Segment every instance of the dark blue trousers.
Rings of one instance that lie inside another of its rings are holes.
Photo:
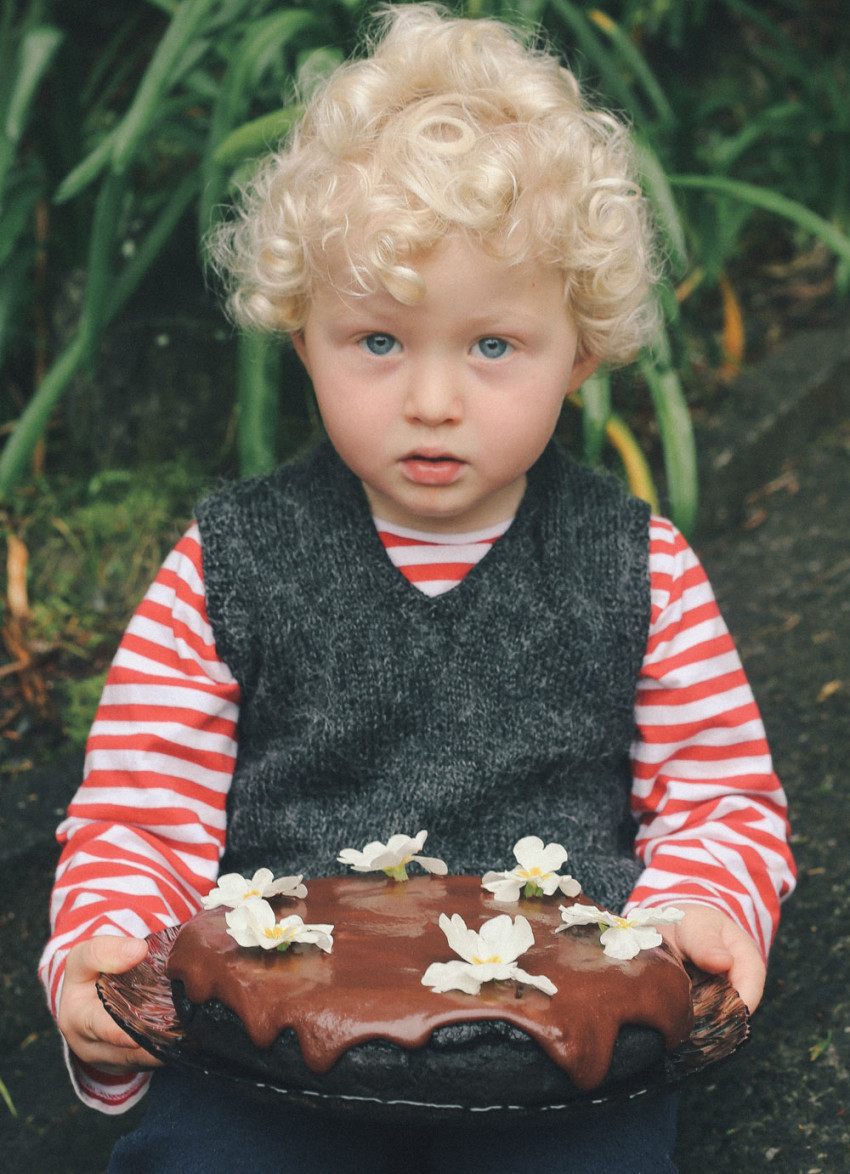
[[[304,1109],[279,1100],[255,1098],[232,1084],[188,1076],[165,1068],[154,1075],[148,1095],[148,1110],[139,1127],[116,1144],[107,1174],[390,1174],[493,1174],[494,1170],[511,1174],[677,1174],[671,1158],[675,1137],[676,1098],[670,1094],[649,1094],[548,1122],[543,1116],[508,1125],[478,1121],[474,1126],[360,1122]]]

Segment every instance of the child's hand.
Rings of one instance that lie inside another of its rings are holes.
[[[147,947],[145,940],[116,936],[98,936],[73,947],[66,958],[64,982],[58,1014],[58,1025],[72,1052],[82,1061],[107,1072],[122,1073],[132,1069],[158,1067],[160,1062],[134,1042],[118,1025],[104,1008],[97,993],[95,983],[100,973],[119,974],[131,969],[146,957]]]
[[[762,996],[766,974],[766,968],[758,948],[746,932],[720,911],[708,906],[681,904],[685,915],[680,924],[658,927],[666,940],[697,966],[709,973],[725,973],[751,1014],[757,1008]]]

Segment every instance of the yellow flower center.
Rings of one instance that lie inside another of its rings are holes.
[[[270,939],[277,940],[291,939],[294,935],[295,930],[291,927],[285,928],[279,924],[275,924],[273,927],[265,928],[263,931],[265,937]]]
[[[503,960],[497,953],[487,958],[481,958],[474,956],[472,960],[473,964],[479,965],[494,964],[501,964]]]
[[[547,872],[545,874],[539,867],[535,866],[530,869],[522,869],[518,870],[519,876],[526,880],[546,879],[551,874]]]

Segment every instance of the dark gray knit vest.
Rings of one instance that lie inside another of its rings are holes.
[[[326,443],[305,459],[265,477],[224,488],[198,509],[209,616],[219,654],[243,688],[238,760],[228,801],[227,849],[221,868],[250,874],[257,867],[315,876],[342,871],[335,859],[340,849],[428,829],[427,853],[444,858],[452,873],[513,867],[512,845],[528,833],[565,844],[571,856],[567,867],[592,897],[616,909],[626,900],[639,871],[632,854],[634,827],[629,812],[629,747],[634,734],[635,691],[649,627],[648,510],[610,478],[586,471],[551,445],[529,473],[527,490],[513,525],[458,587],[432,600],[406,581],[383,551],[359,482]]]

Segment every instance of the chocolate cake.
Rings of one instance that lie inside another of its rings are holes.
[[[604,954],[597,926],[560,931],[562,896],[524,898],[508,906],[483,889],[480,876],[418,876],[400,884],[379,874],[309,880],[306,899],[271,899],[278,917],[291,914],[333,927],[333,950],[294,945],[283,953],[239,946],[228,932],[223,908],[204,910],[181,928],[166,963],[177,1012],[187,1034],[207,1053],[277,1085],[343,1097],[482,1109],[507,1105],[533,1108],[562,1103],[646,1075],[663,1064],[665,1055],[689,1036],[693,1021],[690,981],[679,959],[664,945],[650,949],[625,962]],[[544,975],[557,990],[551,995],[522,982],[486,982],[475,996],[456,990],[438,993],[421,982],[429,966],[453,956],[438,918],[459,914],[471,930],[502,913],[528,918],[535,940],[520,961],[527,974]]]

